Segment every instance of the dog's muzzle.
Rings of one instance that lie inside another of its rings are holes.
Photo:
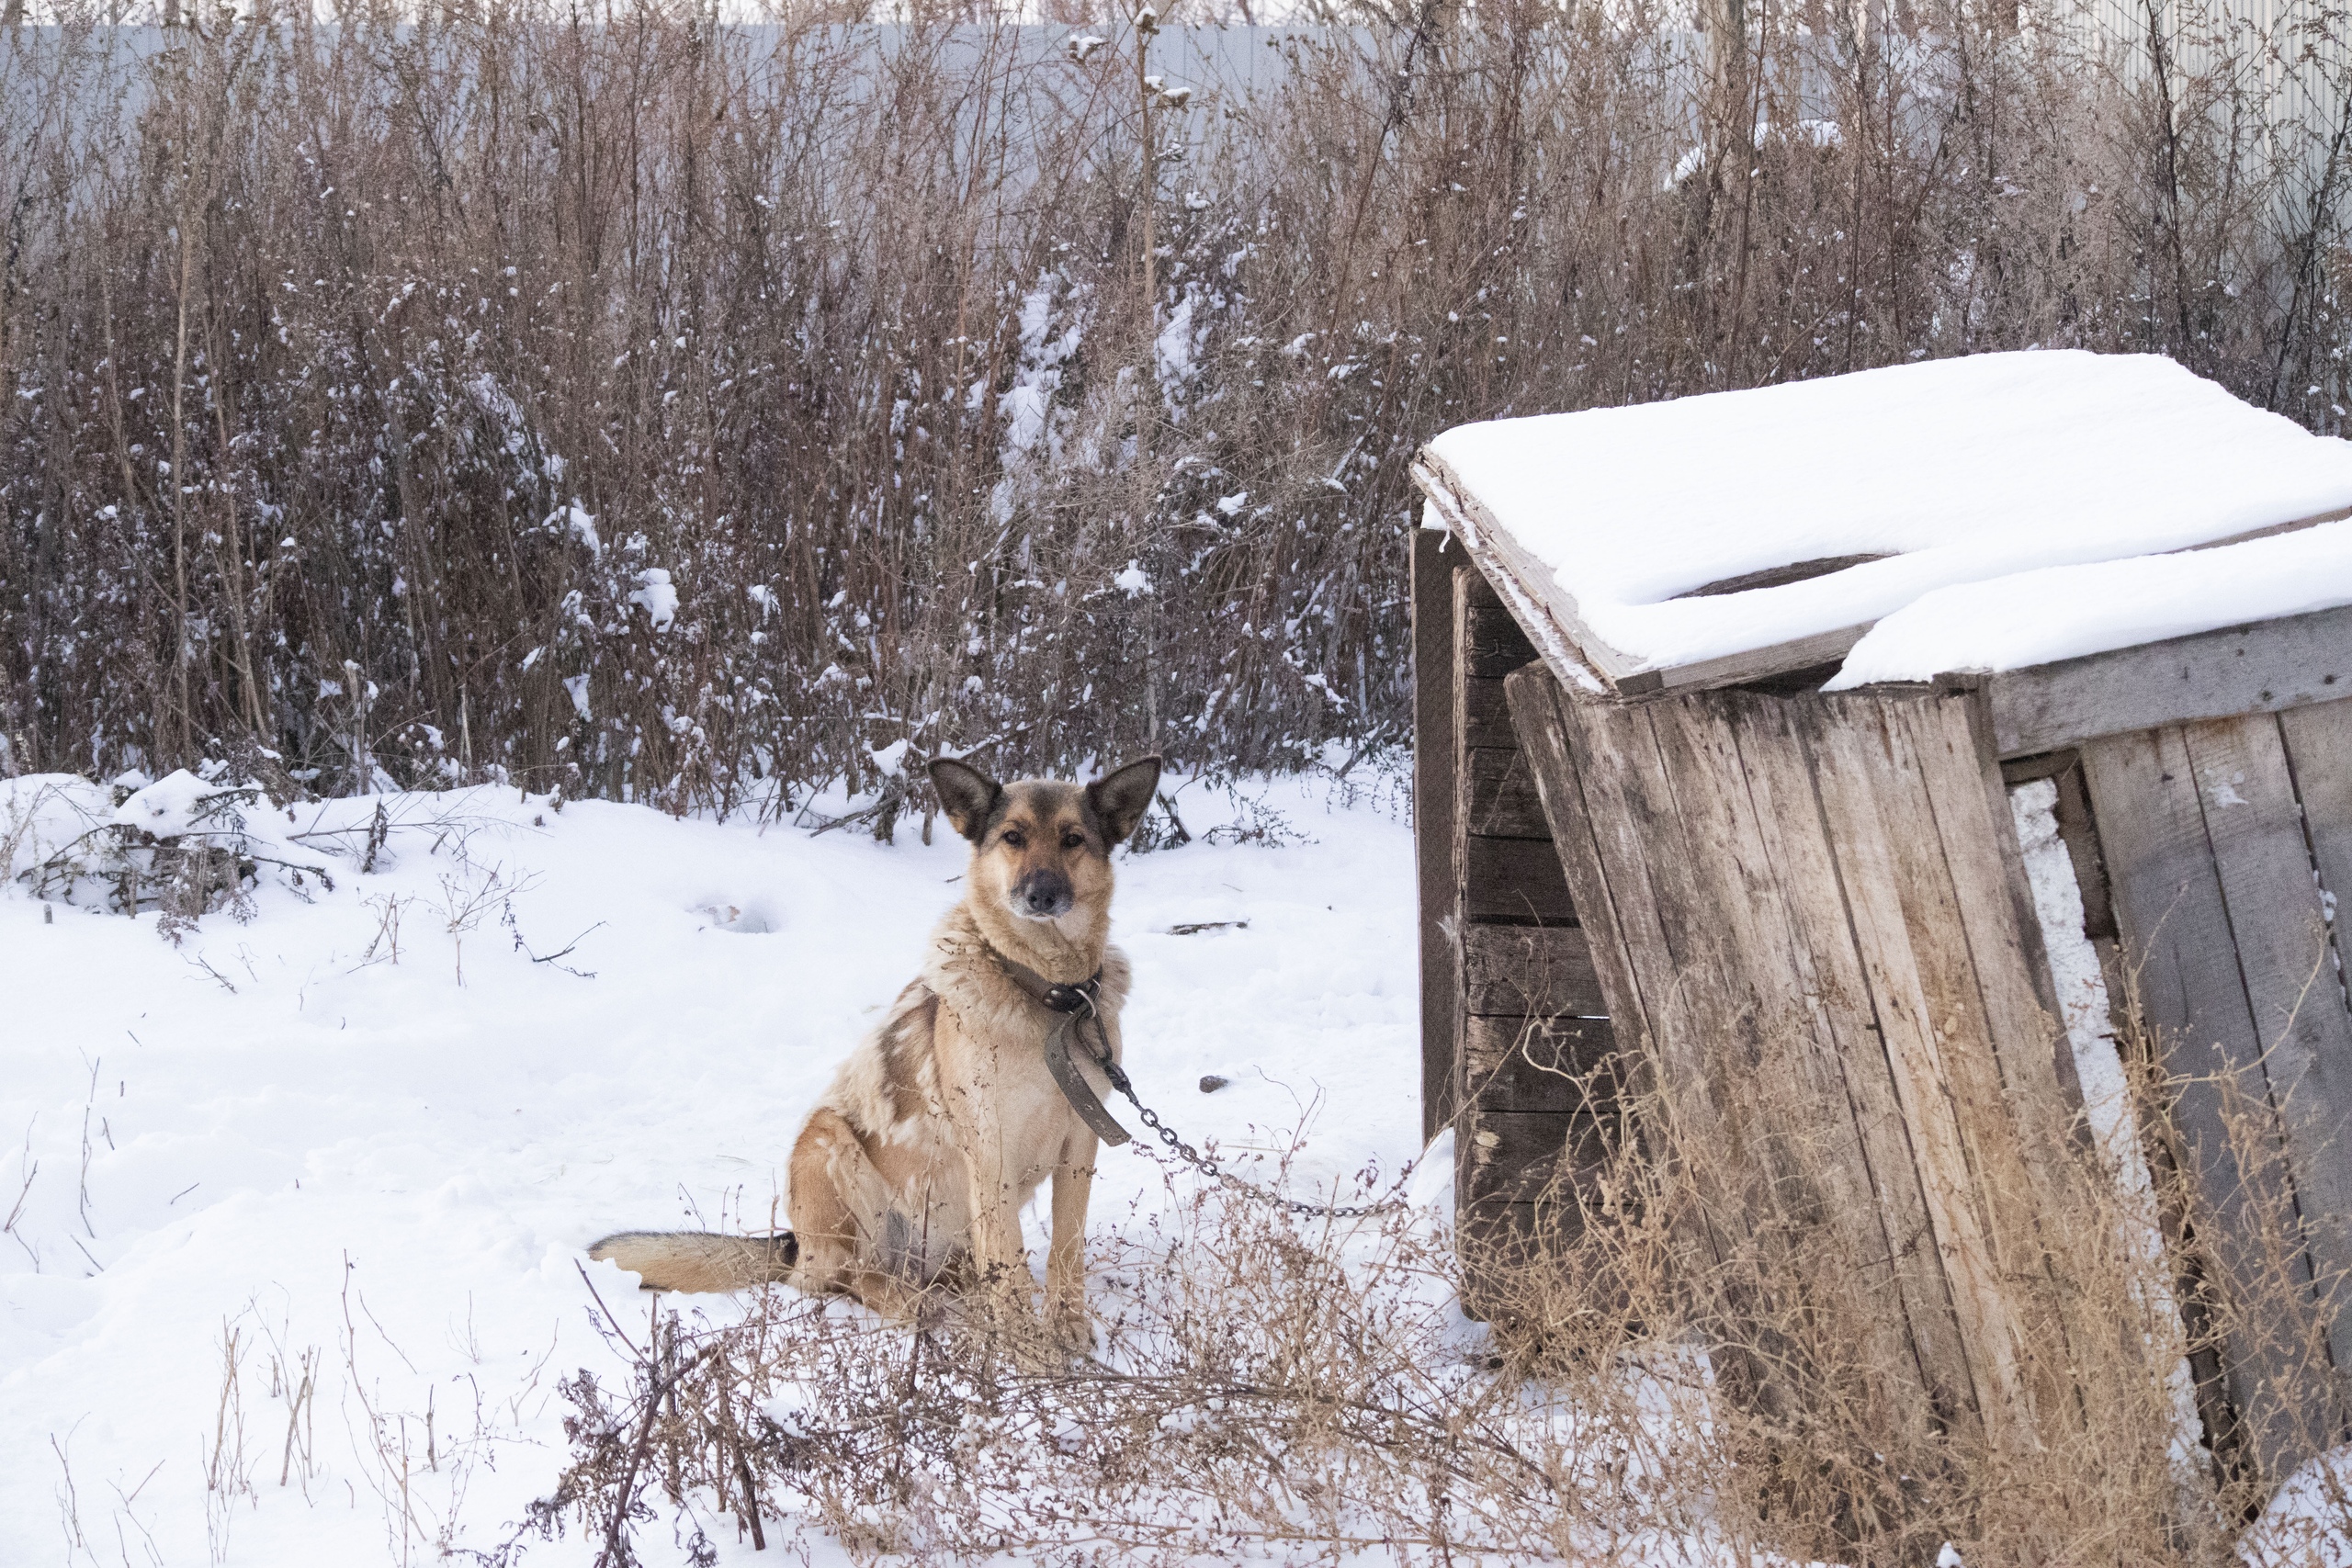
[[[1039,871],[1023,877],[1012,888],[1011,901],[1013,912],[1030,919],[1057,919],[1069,910],[1074,901],[1074,893],[1069,879],[1057,872]]]

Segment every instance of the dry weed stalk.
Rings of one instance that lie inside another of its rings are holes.
[[[38,1119],[37,1115],[28,1121],[19,1160],[21,1178],[17,1191],[5,1220],[0,1222],[0,1233],[9,1235],[24,1248],[31,1261],[36,1273],[40,1273],[40,1255],[38,1247],[17,1230],[39,1170],[39,1162],[31,1153],[32,1134]]]
[[[222,1371],[213,1430],[203,1450],[209,1558],[215,1564],[227,1561],[232,1525],[238,1498],[252,1496],[251,1461],[247,1458],[243,1401],[243,1363],[251,1349],[244,1328],[224,1319],[221,1325]]]

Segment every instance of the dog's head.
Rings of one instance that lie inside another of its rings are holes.
[[[1131,762],[1083,786],[1061,781],[1024,780],[1004,786],[960,761],[933,761],[929,773],[950,822],[972,845],[970,897],[989,901],[1019,919],[1057,922],[1076,908],[1099,917],[1114,887],[1109,852],[1134,830],[1152,799],[1162,765],[1157,756]]]

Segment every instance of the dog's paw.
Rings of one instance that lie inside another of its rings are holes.
[[[1072,1358],[1087,1356],[1094,1349],[1096,1343],[1094,1329],[1090,1316],[1082,1308],[1053,1310],[1047,1314],[1046,1326],[1048,1341],[1060,1352]]]

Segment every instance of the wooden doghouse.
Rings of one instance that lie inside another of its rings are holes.
[[[2067,353],[1986,355],[1662,404],[1464,426],[1430,443],[1415,471],[1430,504],[1412,545],[1425,1099],[1430,1129],[1457,1128],[1457,1199],[1465,1249],[1543,1233],[1542,1201],[1572,1188],[1612,1113],[1571,1071],[1620,1049],[1676,1091],[1682,1134],[1723,1139],[1764,1191],[1804,1201],[1738,1216],[1751,1229],[1808,1224],[1873,1293],[1932,1419],[2030,1447],[2064,1425],[2062,1359],[2035,1351],[2050,1281],[2024,1264],[2053,1193],[2050,1119],[2081,1121],[2086,1030],[2156,1052],[2167,1100],[2135,1145],[2182,1173],[2199,1223],[2168,1235],[2218,1349],[2196,1367],[2205,1436],[2226,1459],[2270,1480],[2347,1434],[2352,1346],[2352,1037],[2337,901],[2352,899],[2352,446],[2314,437],[2161,359]],[[2040,787],[2081,913],[2050,925],[2020,846],[2018,791]],[[1764,1113],[1752,1077],[1768,1044],[1783,1090]],[[2062,960],[2095,953],[2087,981]]]

